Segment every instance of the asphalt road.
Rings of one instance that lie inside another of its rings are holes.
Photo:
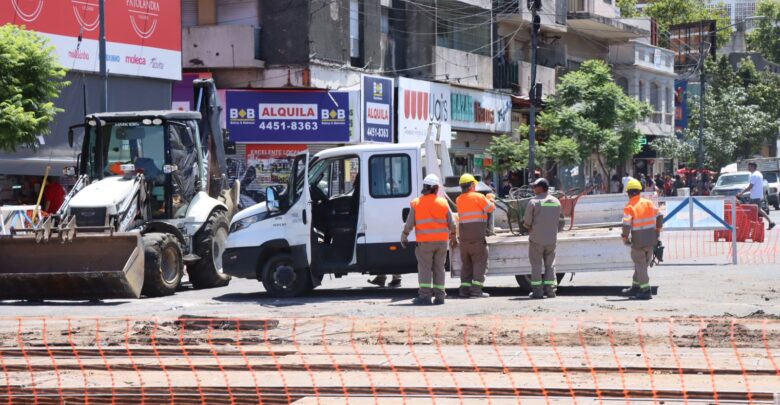
[[[368,275],[352,275],[338,279],[326,278],[321,286],[304,298],[274,299],[264,292],[261,283],[251,280],[232,280],[229,286],[210,290],[192,290],[188,285],[171,297],[134,300],[111,300],[97,303],[81,302],[55,302],[35,303],[7,301],[0,303],[0,317],[34,316],[59,317],[150,317],[173,318],[183,315],[210,316],[229,316],[246,318],[279,317],[452,317],[507,316],[622,318],[638,316],[678,317],[685,316],[780,316],[780,259],[770,264],[725,265],[725,260],[706,260],[699,263],[683,265],[668,263],[651,269],[651,281],[656,294],[653,300],[645,302],[628,300],[620,296],[619,291],[631,282],[631,273],[627,271],[577,274],[572,279],[568,275],[560,285],[558,298],[532,301],[521,294],[513,277],[488,277],[486,291],[493,295],[486,299],[448,299],[445,305],[433,307],[415,307],[409,302],[416,294],[416,276],[405,275],[402,287],[397,289],[379,288],[367,284]],[[457,294],[458,280],[448,278],[446,282],[450,296]],[[780,222],[780,211],[772,211],[772,217]]]

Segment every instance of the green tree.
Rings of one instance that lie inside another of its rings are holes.
[[[703,20],[715,20],[717,29],[724,28],[717,35],[718,45],[726,44],[730,39],[732,29],[727,28],[731,23],[730,16],[722,2],[711,8],[708,0],[656,0],[649,3],[643,10],[644,14],[655,19],[659,27],[662,32],[668,31],[671,26],[679,24],[695,22]]]
[[[621,88],[615,83],[609,66],[601,60],[589,60],[584,62],[579,70],[571,72],[562,77],[555,94],[550,98],[547,109],[540,114],[538,122],[550,135],[551,142],[545,149],[549,156],[556,144],[565,147],[568,163],[575,163],[594,154],[604,174],[608,173],[606,165],[615,166],[628,160],[641,149],[639,142],[642,135],[635,127],[635,122],[649,116],[652,111],[651,106],[625,94]]]
[[[527,166],[528,156],[528,140],[525,141],[525,147],[519,142],[511,136],[505,134],[500,136],[494,136],[491,141],[490,145],[486,148],[486,152],[492,156],[492,164],[491,169],[502,174],[514,170],[518,170]]]
[[[780,0],[763,0],[758,3],[756,10],[756,15],[765,16],[766,18],[757,21],[756,28],[748,36],[748,43],[751,49],[759,52],[768,59],[776,63],[780,63]]]
[[[616,3],[620,11],[621,17],[626,18],[634,17],[639,14],[637,10],[637,4],[636,0],[617,0]]]
[[[37,136],[49,134],[49,126],[56,114],[62,110],[55,107],[53,101],[59,96],[61,89],[69,84],[63,80],[66,70],[59,64],[47,39],[42,35],[19,26],[7,24],[0,27],[0,150],[12,151],[21,146],[37,146]]]

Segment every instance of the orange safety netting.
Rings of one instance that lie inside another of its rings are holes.
[[[362,319],[333,318],[313,319],[243,319],[182,317],[177,319],[41,319],[25,318],[0,320],[0,403],[185,404],[211,404],[344,403],[363,404],[472,403],[477,400],[489,403],[590,403],[646,401],[686,403],[702,399],[712,403],[769,402],[780,389],[780,320],[755,318],[640,318],[633,319],[559,318],[452,318]]]

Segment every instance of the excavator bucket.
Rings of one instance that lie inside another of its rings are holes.
[[[49,242],[37,243],[34,235],[0,239],[0,300],[89,300],[119,298],[139,298],[144,280],[144,252],[139,234],[133,233],[97,234],[81,233],[70,241],[62,242],[53,236]]]

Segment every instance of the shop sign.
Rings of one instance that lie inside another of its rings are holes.
[[[682,137],[682,133],[688,126],[688,115],[687,92],[687,80],[675,81],[675,132],[680,139]]]
[[[242,177],[248,180],[248,184],[242,184],[242,189],[253,190],[264,190],[268,185],[286,184],[290,174],[292,162],[295,156],[306,150],[307,146],[298,144],[247,144],[245,155],[247,170],[250,176],[245,175]]]
[[[115,74],[177,80],[181,80],[181,6],[180,1],[154,0],[105,1],[106,39],[106,59],[108,71]],[[0,2],[0,25],[8,23],[22,25],[47,37],[53,46],[61,64],[71,70],[94,72],[99,72],[99,0],[7,0]]]
[[[462,129],[484,131],[498,133],[506,133],[511,132],[511,100],[509,95],[487,92],[455,87],[451,87],[452,127],[456,129]]]
[[[238,142],[263,143],[270,142],[299,143],[345,143],[350,141],[350,95],[344,92],[308,91],[272,91],[228,90],[226,95],[227,113],[227,126],[231,140]]]
[[[364,75],[362,79],[361,97],[362,115],[362,141],[367,142],[379,142],[392,143],[394,140],[393,123],[394,125],[393,108],[394,79]]]
[[[449,85],[404,78],[399,78],[398,91],[398,143],[413,142],[423,142],[427,136],[430,124],[435,123],[440,124],[440,139],[448,144],[451,142],[450,103],[451,94]],[[434,136],[437,130],[432,128]]]

